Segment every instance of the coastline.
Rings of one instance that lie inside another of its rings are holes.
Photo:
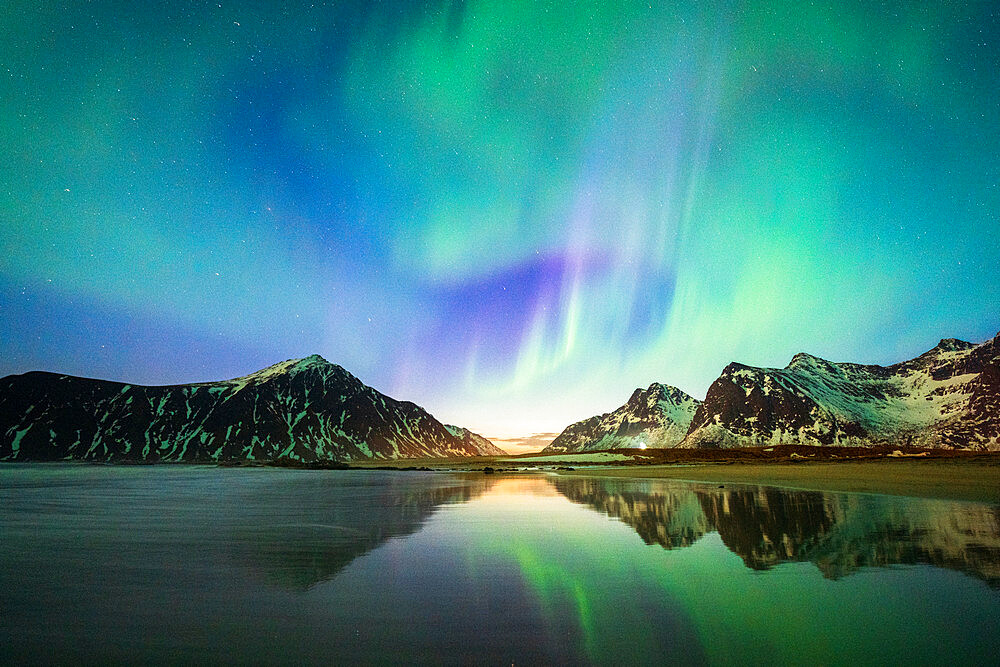
[[[403,459],[350,462],[238,461],[226,462],[204,461],[165,462],[133,461],[3,461],[0,466],[13,468],[24,464],[139,467],[154,466],[204,466],[228,468],[271,468],[308,471],[366,470],[371,471],[415,471],[478,474],[488,473],[511,474],[541,473],[600,477],[672,480],[697,483],[763,485],[802,490],[877,494],[986,503],[1000,506],[1000,453],[935,452],[928,458],[913,457],[897,458],[874,453],[854,458],[819,458],[804,460],[779,452],[767,453],[763,459],[757,451],[720,450],[713,452],[695,452],[679,457],[673,451],[669,460],[662,460],[667,452],[645,452],[630,461],[580,462],[558,457],[543,462],[534,457],[468,457],[444,459]]]
[[[991,458],[986,460],[966,459],[895,460],[889,459],[832,462],[816,461],[789,463],[714,463],[695,465],[668,465],[615,466],[557,471],[560,475],[582,475],[608,477],[666,479],[695,482],[728,483],[775,486],[805,490],[879,494],[1000,504],[1000,461]]]

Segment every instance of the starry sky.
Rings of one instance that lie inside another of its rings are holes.
[[[888,364],[923,352],[945,336],[981,341],[1000,330],[1000,11],[993,2],[557,2],[522,0],[289,2],[8,2],[0,19],[0,375],[40,369],[154,385],[239,376],[278,361],[320,353],[386,394],[420,403],[443,421],[467,426],[514,450],[521,439],[539,446],[570,422],[613,409],[653,380],[673,384],[699,398],[728,361],[781,367],[799,350],[835,360]]]

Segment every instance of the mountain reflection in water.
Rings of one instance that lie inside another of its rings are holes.
[[[993,588],[1000,588],[1000,508],[991,505],[877,495],[827,493],[766,487],[740,486],[719,489],[708,486],[655,481],[627,481],[602,478],[556,477],[548,479],[566,498],[617,519],[632,527],[647,544],[658,544],[668,550],[692,545],[706,533],[717,531],[724,544],[750,568],[763,571],[784,562],[803,561],[813,562],[827,578],[837,579],[864,567],[924,564],[961,571],[983,580]]]
[[[305,590],[332,578],[346,565],[392,538],[413,534],[441,505],[467,502],[482,495],[496,482],[496,478],[481,476],[435,476],[430,484],[421,484],[427,480],[401,474],[391,473],[380,476],[376,474],[363,479],[369,483],[354,482],[347,493],[332,493],[326,477],[316,476],[300,480],[293,486],[286,484],[248,491],[245,506],[260,510],[242,516],[240,522],[231,524],[227,541],[233,558],[243,562],[269,582],[293,590]],[[275,506],[283,509],[277,516],[274,512]],[[309,498],[309,503],[302,504],[303,497]]]
[[[728,486],[539,474],[497,475],[376,471],[303,471],[175,466],[119,467],[56,465],[0,465],[0,664],[161,662],[283,664],[468,662],[494,664],[744,663],[991,663],[1000,649],[1000,517],[996,506],[886,496],[808,492],[758,486]]]
[[[433,486],[415,485],[402,476],[386,476],[388,483],[359,488],[350,496],[323,493],[323,483],[317,478],[310,505],[297,504],[277,491],[269,499],[255,492],[255,505],[286,508],[278,521],[267,521],[268,515],[239,522],[227,542],[239,551],[231,554],[273,583],[301,591],[333,577],[347,564],[390,539],[415,533],[441,505],[478,499],[495,503],[532,502],[531,498],[559,496],[625,523],[646,543],[672,550],[691,546],[708,533],[717,532],[723,543],[751,569],[766,570],[785,562],[813,562],[828,579],[838,579],[864,567],[924,564],[960,571],[985,581],[991,588],[1000,588],[1000,508],[989,505],[875,495],[826,493],[761,486],[716,487],[673,482],[537,475],[514,477],[469,475],[458,477],[437,475]]]

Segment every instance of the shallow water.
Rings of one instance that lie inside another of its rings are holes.
[[[525,474],[516,476],[374,471],[304,471],[177,466],[127,467],[22,464],[0,466],[0,662],[170,662],[339,663],[352,662],[603,663],[680,661],[686,663],[993,663],[1000,649],[1000,508],[990,505],[869,495],[808,492],[762,487]]]

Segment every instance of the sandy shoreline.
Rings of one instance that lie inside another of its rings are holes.
[[[446,459],[412,459],[354,462],[350,465],[326,462],[312,464],[261,462],[243,462],[222,464],[202,462],[139,464],[173,466],[267,467],[316,470],[339,469],[399,471],[430,471],[481,475],[485,472],[504,474],[530,474],[534,473],[625,478],[668,479],[700,483],[764,485],[804,490],[869,493],[980,502],[1000,505],[1000,453],[948,455],[937,458],[883,458],[796,460],[784,456],[776,460],[722,458],[726,453],[720,453],[715,460],[708,459],[647,463],[609,461],[605,463],[580,463],[572,460],[534,461],[530,458],[469,457]],[[136,463],[113,463],[53,462],[36,462],[37,465],[119,465],[135,467]],[[0,467],[15,468],[28,463],[0,462]]]
[[[623,450],[541,455],[535,454],[501,457],[479,457],[368,462],[359,467],[481,472],[486,468],[498,473],[525,472],[534,469],[561,474],[627,478],[667,479],[718,484],[733,483],[776,486],[806,490],[869,493],[982,502],[1000,505],[1000,452],[883,447],[879,448],[817,447],[792,445],[758,448],[684,450],[676,449]]]
[[[759,448],[687,450],[673,449],[624,450],[546,455],[531,454],[505,457],[480,457],[368,462],[360,466],[381,469],[403,468],[444,471],[481,472],[486,468],[498,473],[537,470],[561,474],[627,478],[669,479],[718,484],[733,483],[776,486],[806,490],[869,493],[982,502],[1000,505],[1000,452],[973,452],[961,450],[923,450],[908,448],[861,448],[793,446]]]
[[[871,493],[982,502],[1000,504],[1000,464],[994,461],[961,460],[905,460],[888,460],[829,462],[800,462],[788,464],[762,463],[712,463],[680,466],[674,465],[613,466],[559,471],[559,474],[611,477],[672,479],[701,482],[756,484],[822,491]]]

